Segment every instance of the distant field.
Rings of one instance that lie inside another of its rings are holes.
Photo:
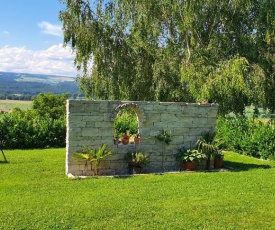
[[[23,110],[26,110],[31,108],[32,102],[32,101],[15,100],[0,100],[0,110],[8,110],[13,109],[17,107]]]

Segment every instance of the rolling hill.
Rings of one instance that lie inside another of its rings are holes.
[[[44,93],[51,92],[49,93],[59,94],[68,93],[73,97],[77,95],[79,90],[78,89],[78,85],[74,77],[60,76],[52,75],[36,74],[22,73],[4,72],[0,72],[0,99],[15,99],[18,97],[25,99],[32,99],[30,98],[37,95],[40,93]]]

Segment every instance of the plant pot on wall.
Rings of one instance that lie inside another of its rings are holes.
[[[140,134],[138,133],[133,136],[134,138],[134,143],[136,144],[140,144]]]
[[[136,144],[140,144],[140,138],[134,138],[134,143]]]
[[[126,145],[129,143],[129,139],[127,139],[123,138],[122,141],[123,144]]]
[[[122,138],[122,140],[121,140],[124,145],[127,145],[129,142],[130,137],[125,133],[127,132],[125,132]]]

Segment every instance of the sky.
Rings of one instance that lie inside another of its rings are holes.
[[[73,64],[75,55],[69,47],[63,48],[63,39],[62,24],[58,18],[60,10],[65,9],[66,6],[58,0],[0,0],[0,71],[7,72],[30,73],[59,75],[75,77],[77,73],[76,69]]]

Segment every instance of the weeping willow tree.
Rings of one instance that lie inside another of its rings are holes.
[[[191,0],[141,0],[137,1],[121,0],[60,0],[66,5],[66,9],[60,12],[60,19],[63,23],[64,39],[65,45],[71,46],[76,52],[75,64],[84,74],[78,78],[81,89],[87,97],[105,99],[150,100],[173,101],[212,101],[220,104],[220,113],[224,114],[231,111],[241,113],[245,105],[252,103],[274,109],[275,105],[270,102],[274,99],[275,84],[274,65],[275,7],[271,0],[230,0],[226,1],[216,0],[195,1]],[[223,93],[219,90],[223,87],[227,88]]]

